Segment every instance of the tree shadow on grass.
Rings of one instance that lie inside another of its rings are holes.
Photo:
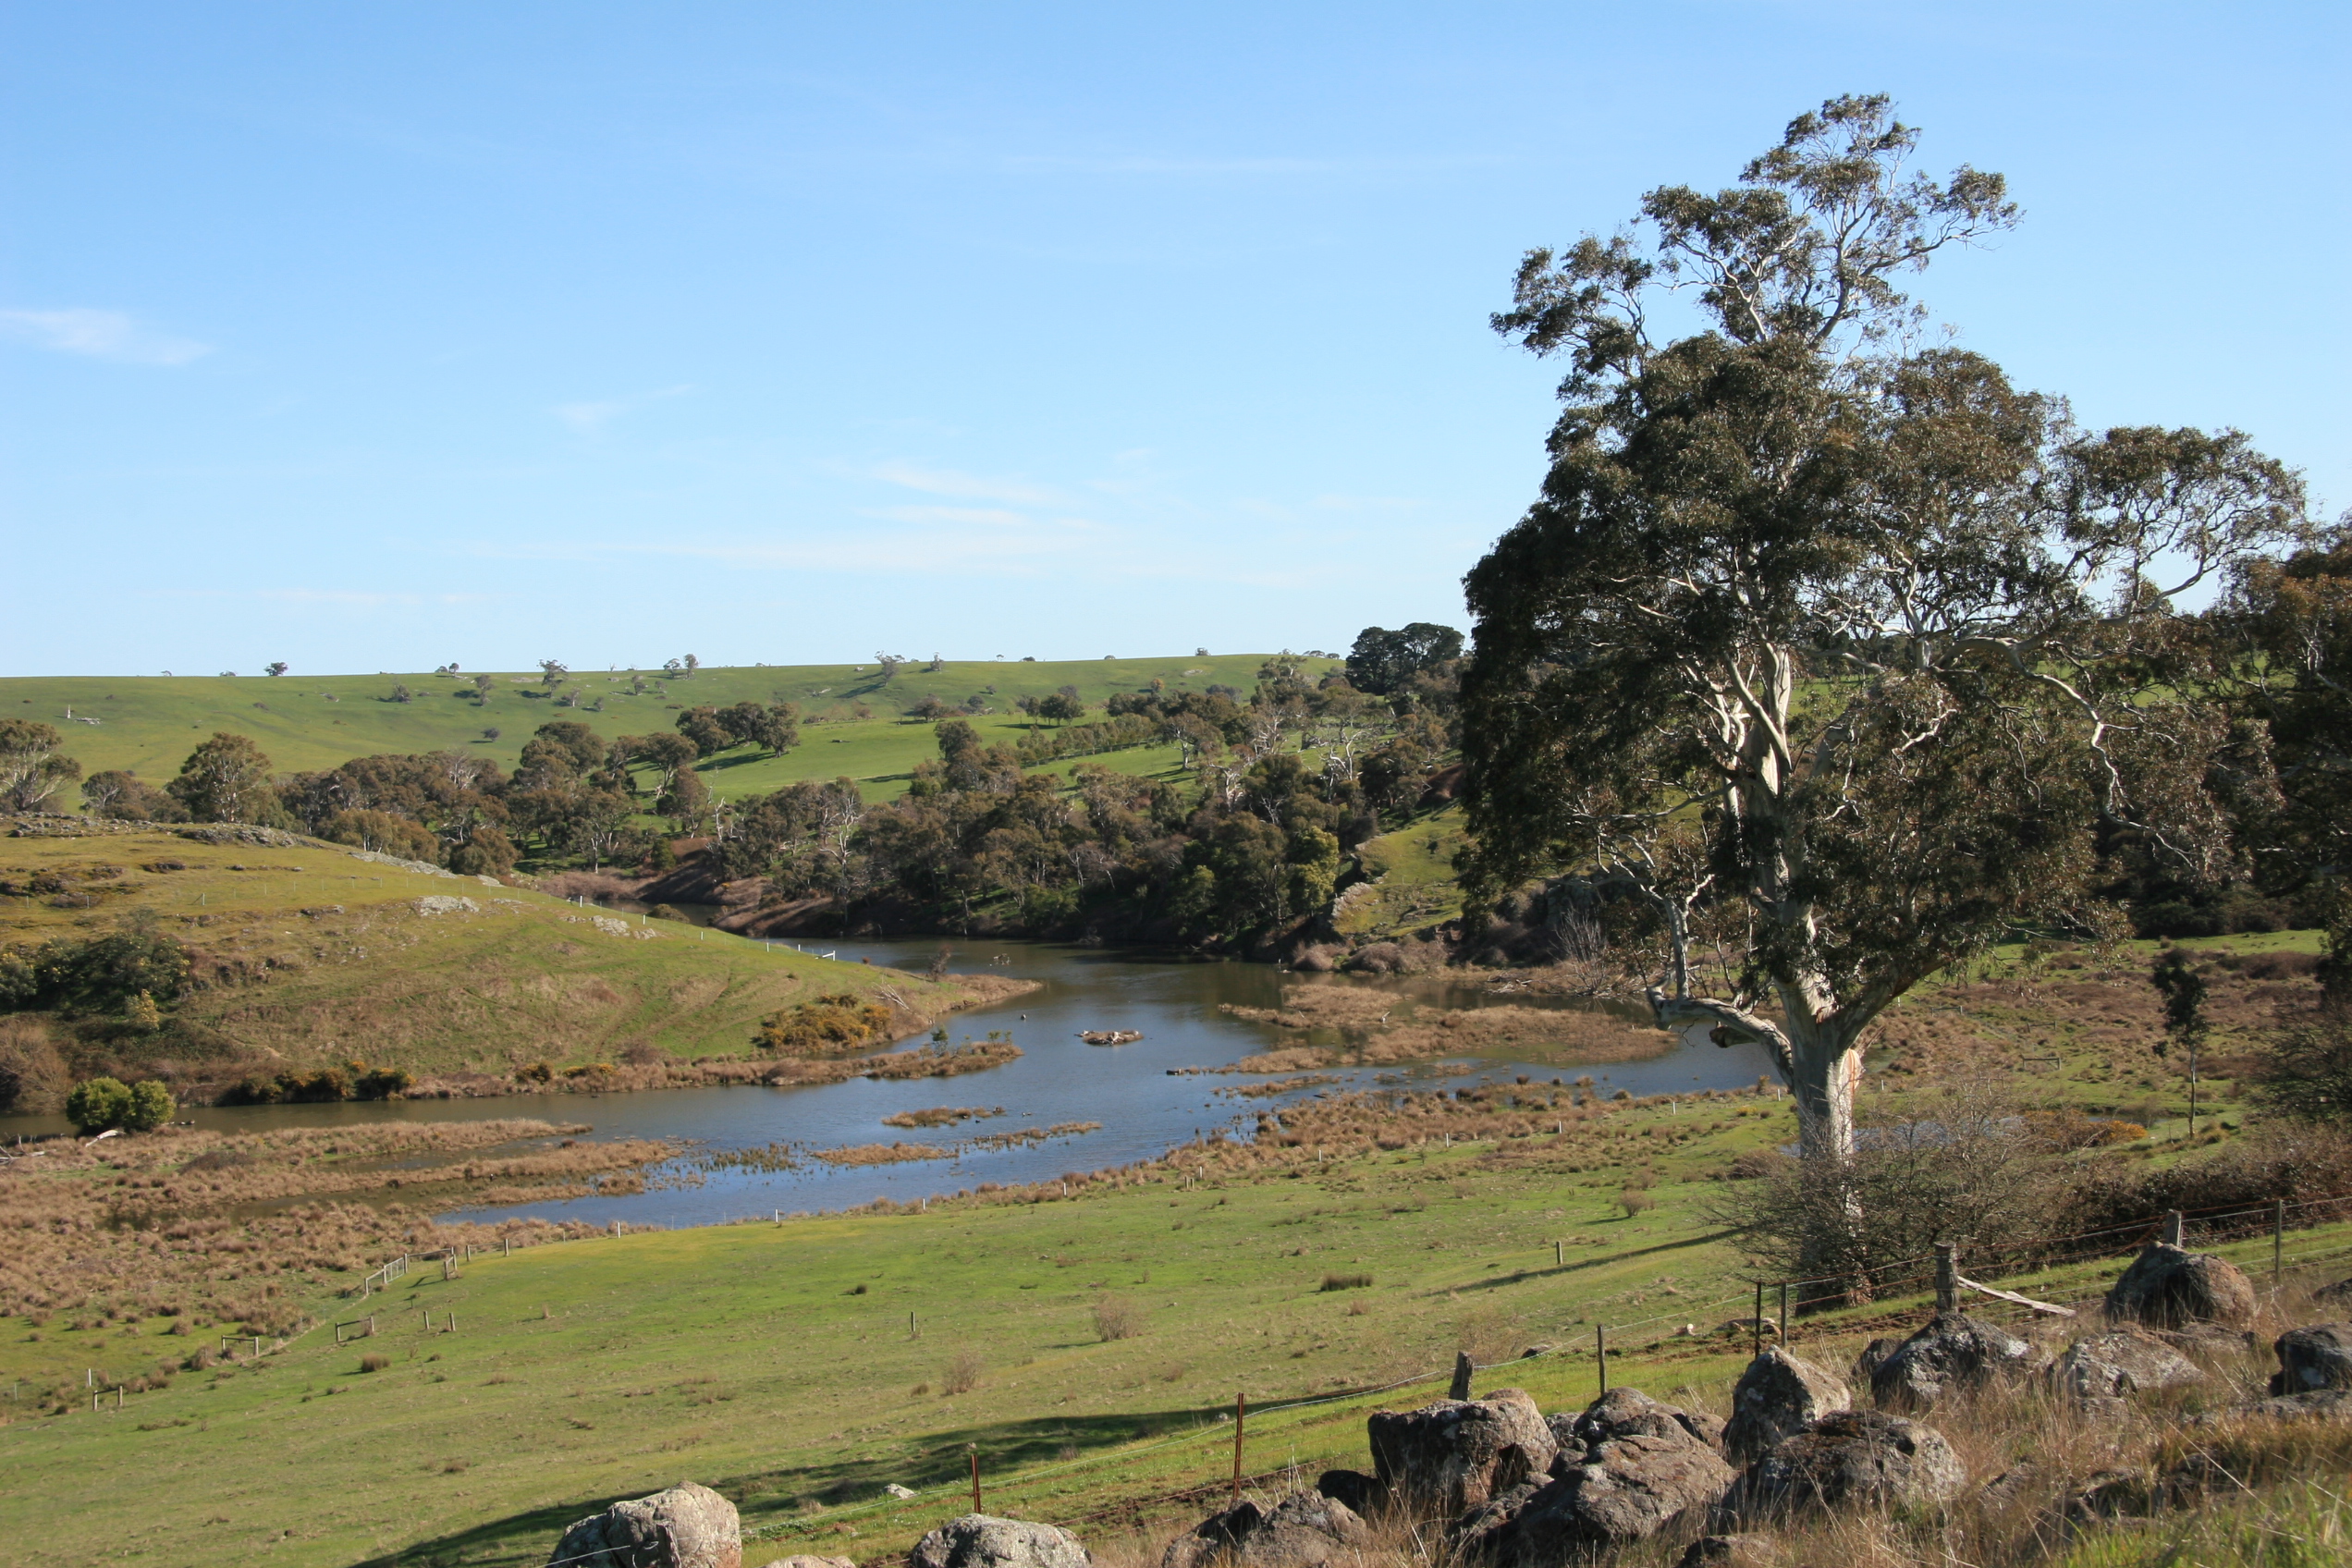
[[[888,1482],[928,1494],[904,1502],[905,1509],[933,1514],[967,1509],[946,1490],[968,1484],[971,1448],[978,1447],[985,1499],[992,1485],[1010,1484],[1009,1472],[1055,1460],[1072,1450],[1079,1457],[1133,1441],[1211,1427],[1224,1411],[1222,1405],[1169,1410],[1053,1415],[940,1430],[913,1440],[913,1452],[867,1459],[847,1459],[799,1467],[772,1467],[698,1479],[738,1504],[746,1531],[797,1516],[810,1502],[827,1507],[876,1501]],[[582,1495],[577,1500],[490,1519],[360,1562],[353,1568],[533,1567],[547,1561],[564,1527],[620,1500],[617,1497]]]

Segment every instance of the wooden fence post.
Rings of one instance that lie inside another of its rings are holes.
[[[1555,1243],[1555,1268],[1564,1267],[1564,1242],[1556,1238]]]
[[[1245,1392],[1237,1390],[1231,1492],[1231,1501],[1235,1506],[1239,1504],[1243,1467],[1243,1428],[1246,1406]]]
[[[1599,1376],[1599,1393],[1605,1397],[1609,1388],[1606,1356],[1605,1326],[1596,1323],[1596,1354]]]
[[[1934,1281],[1936,1310],[1940,1315],[1956,1310],[1957,1273],[1954,1243],[1941,1241],[1935,1244],[1935,1278]]]
[[[1788,1324],[1789,1283],[1783,1280],[1779,1287],[1778,1342],[1785,1349],[1789,1337]]]
[[[981,1498],[980,1471],[976,1444],[969,1444],[969,1449],[973,1511],[975,1515],[983,1513]]]
[[[2277,1288],[2281,1282],[2283,1265],[2283,1241],[2286,1204],[2284,1198],[2274,1199],[2272,1207],[2273,1250],[2273,1287]]]
[[[1449,1399],[1466,1402],[1470,1397],[1475,1366],[1467,1352],[1458,1352],[1449,1391]]]
[[[2162,1240],[2166,1244],[2176,1247],[2184,1245],[2185,1217],[2182,1211],[2175,1209],[2166,1212],[2162,1224]]]
[[[1754,1310],[1751,1321],[1752,1336],[1752,1356],[1760,1355],[1760,1336],[1762,1321],[1764,1282],[1759,1279],[1755,1281]]]

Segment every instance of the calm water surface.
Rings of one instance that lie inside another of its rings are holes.
[[[1533,1063],[1474,1059],[1398,1067],[1326,1070],[1338,1080],[1272,1099],[1243,1100],[1214,1091],[1264,1078],[1242,1074],[1170,1075],[1170,1068],[1222,1066],[1299,1037],[1219,1012],[1219,1003],[1275,1007],[1285,983],[1372,985],[1353,978],[1291,975],[1266,966],[1008,941],[958,945],[950,968],[1040,981],[1042,988],[992,1009],[953,1015],[945,1022],[954,1039],[1007,1030],[1025,1054],[1004,1067],[955,1078],[882,1082],[860,1079],[828,1086],[705,1088],[608,1096],[563,1096],[335,1105],[192,1109],[196,1124],[222,1130],[520,1117],[592,1123],[597,1139],[647,1136],[720,1150],[788,1143],[802,1150],[898,1140],[959,1150],[953,1158],[840,1169],[804,1157],[788,1171],[705,1171],[698,1183],[655,1184],[647,1193],[460,1212],[477,1219],[513,1215],[677,1225],[943,1194],[986,1182],[1020,1183],[1151,1158],[1219,1127],[1247,1132],[1260,1109],[1307,1095],[1388,1084],[1428,1087],[1530,1075],[1542,1082],[1588,1072],[1606,1088],[1649,1094],[1749,1085],[1771,1069],[1760,1047],[1716,1047],[1695,1030],[1666,1054],[1643,1061],[1581,1065],[1567,1055]],[[841,940],[802,945],[840,958],[921,970],[938,948],[936,940]],[[1562,1005],[1439,981],[1382,983],[1447,1006]],[[1099,1130],[1023,1149],[959,1148],[974,1134],[1081,1121],[1100,1122]],[[886,1115],[939,1105],[1005,1109],[1005,1114],[954,1128],[906,1129],[884,1126]],[[1141,1029],[1144,1039],[1117,1048],[1086,1046],[1078,1030]],[[0,1119],[0,1134],[63,1126],[44,1120]],[[1637,1023],[1647,1010],[1611,1009]]]

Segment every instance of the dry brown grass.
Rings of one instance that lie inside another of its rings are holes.
[[[179,1129],[86,1144],[65,1138],[47,1139],[0,1167],[0,1311],[42,1321],[57,1312],[133,1319],[168,1313],[197,1329],[217,1322],[264,1334],[289,1331],[300,1316],[292,1301],[324,1284],[349,1283],[393,1255],[464,1244],[531,1243],[589,1232],[592,1227],[529,1221],[442,1226],[430,1216],[458,1204],[526,1201],[642,1182],[639,1170],[676,1152],[652,1141],[577,1142],[585,1127],[505,1119],[231,1133]]]
[[[1661,1030],[1636,1024],[1606,1013],[1580,1009],[1535,1008],[1508,1004],[1465,1010],[1429,1008],[1391,991],[1349,985],[1301,984],[1285,987],[1280,1008],[1268,1010],[1224,1003],[1220,1011],[1245,1020],[1330,1037],[1256,1054],[1219,1072],[1299,1072],[1341,1065],[1382,1065],[1458,1054],[1533,1058],[1572,1052],[1582,1061],[1629,1060],[1658,1055],[1672,1047],[1673,1036]]]

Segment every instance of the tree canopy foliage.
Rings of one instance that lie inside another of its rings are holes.
[[[2214,781],[2231,726],[2208,692],[2211,649],[2174,607],[2174,596],[2243,567],[2303,524],[2299,481],[2235,431],[2076,428],[2061,400],[2019,389],[1982,355],[1914,340],[1918,313],[1897,285],[1938,252],[2015,223],[2001,177],[1963,167],[1941,182],[1907,168],[1917,138],[1881,97],[1848,98],[1802,116],[1726,190],[1655,190],[1641,203],[1642,231],[1528,254],[1498,331],[1568,364],[1541,496],[1465,580],[1476,628],[1462,684],[1473,894],[1489,899],[1536,875],[1569,872],[1591,896],[1645,900],[1670,931],[1671,975],[1652,998],[1663,1021],[1697,1019],[1769,1044],[1795,1088],[1807,1149],[1846,1152],[1861,1030],[1916,983],[2027,920],[2100,920],[2087,888],[2101,824],[2129,829],[2195,876],[2227,854],[2227,815]],[[1694,993],[1690,934],[1709,922],[1737,925],[1744,967],[1721,996]],[[1660,294],[1681,290],[1704,329],[1661,342],[1650,325]]]

